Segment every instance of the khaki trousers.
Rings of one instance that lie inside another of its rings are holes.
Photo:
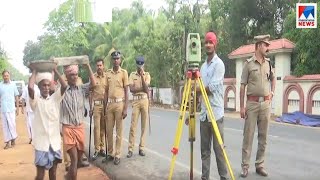
[[[139,115],[141,114],[141,134],[140,139],[139,150],[144,150],[145,144],[146,132],[148,113],[148,108],[149,102],[147,98],[143,99],[133,101],[132,106],[133,109],[132,110],[131,125],[129,135],[129,145],[128,149],[129,151],[133,151],[135,142],[135,138],[136,130],[138,122]]]
[[[106,126],[107,130],[108,150],[108,155],[114,156],[115,157],[120,158],[121,154],[122,141],[123,121],[122,114],[124,106],[124,102],[118,102],[116,103],[109,103],[107,107],[107,121]],[[113,145],[113,131],[115,125],[116,127],[116,145],[115,152],[114,154]]]
[[[245,120],[243,135],[242,154],[242,167],[250,168],[249,167],[253,140],[256,124],[258,128],[258,148],[256,156],[256,160],[255,164],[256,168],[263,167],[264,165],[265,151],[267,143],[267,136],[269,124],[270,116],[270,101],[258,102],[251,101],[247,101],[246,108],[246,114],[247,116]]]
[[[104,117],[103,106],[102,104],[100,105],[94,105],[93,110],[94,129],[94,141],[95,151],[97,152],[104,149],[105,137],[105,130],[106,126],[105,123],[106,119]]]

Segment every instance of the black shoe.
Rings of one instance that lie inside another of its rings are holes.
[[[92,161],[95,161],[97,158],[99,154],[100,153],[96,151],[92,157],[91,158]]]
[[[102,160],[102,163],[107,163],[109,161],[113,161],[114,159],[114,157],[110,155],[106,155],[108,156]]]
[[[113,161],[115,158],[113,156],[109,155],[107,155],[107,159],[110,161]]]
[[[15,140],[14,138],[12,141],[11,139],[11,146],[14,147],[16,145]]]
[[[133,154],[133,152],[132,151],[128,151],[127,158],[131,158]]]
[[[33,143],[32,142],[32,139],[30,137],[29,144]]]
[[[106,157],[106,153],[103,149],[99,151],[99,155],[102,157]]]
[[[145,152],[143,150],[139,150],[139,155],[141,156],[145,156]]]
[[[118,158],[116,157],[114,161],[115,166],[116,165],[119,165],[120,163],[120,158]]]
[[[11,142],[7,142],[4,148],[4,149],[8,149],[12,147],[10,143]]]
[[[268,174],[266,170],[262,167],[258,168],[256,168],[256,173],[260,175],[260,176],[264,176],[264,177],[268,176]]]

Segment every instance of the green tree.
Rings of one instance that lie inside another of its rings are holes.
[[[0,42],[0,67],[1,73],[2,71],[5,67],[5,59],[7,59],[6,53],[4,49],[2,47]]]
[[[301,76],[307,74],[320,74],[320,51],[319,53],[320,42],[317,38],[320,34],[319,28],[309,29],[300,29],[296,28],[295,10],[292,10],[285,20],[285,26],[284,31],[286,32],[283,37],[285,37],[294,42],[295,42],[296,46],[293,57],[292,62],[292,67],[294,75]],[[320,22],[319,13],[320,15],[320,9],[318,8],[317,11],[318,16],[316,21]],[[318,7],[320,6],[320,1],[317,4]]]

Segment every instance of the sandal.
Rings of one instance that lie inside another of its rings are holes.
[[[7,142],[4,148],[4,149],[8,149],[12,147],[11,146],[9,142],[8,143]]]

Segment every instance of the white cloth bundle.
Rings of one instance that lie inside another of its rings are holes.
[[[38,72],[36,76],[36,82],[37,84],[41,81],[45,79],[52,81],[53,78],[52,73],[48,72]]]

